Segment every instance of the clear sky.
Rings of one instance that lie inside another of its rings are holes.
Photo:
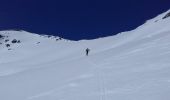
[[[57,35],[65,38],[77,40],[82,39],[86,39],[97,38],[99,37],[113,35],[123,31],[128,31],[133,29],[142,24],[147,20],[152,18],[163,12],[167,11],[170,7],[170,0],[0,0],[0,30],[11,29],[20,29],[40,34],[46,34]]]

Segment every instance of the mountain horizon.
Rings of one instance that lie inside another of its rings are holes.
[[[83,40],[75,41],[63,38],[59,36],[36,34],[21,30],[8,30],[0,31],[0,100],[169,100],[170,98],[170,47],[170,10],[169,10],[159,15],[154,18],[147,21],[142,25],[133,30],[120,33],[116,35],[105,37],[89,40]],[[87,48],[88,50],[88,56],[87,53]]]
[[[27,1],[19,0],[13,0],[9,2],[9,0],[1,1],[0,26],[0,30],[16,29],[17,30],[25,30],[31,33],[45,34],[50,35],[55,35],[71,40],[93,39],[103,37],[114,35],[121,32],[133,30],[137,27],[145,23],[146,20],[151,19],[157,15],[164,12],[168,10],[169,8],[170,1],[166,0],[162,1],[158,0],[157,1],[153,0],[137,0],[139,1],[133,0],[128,1],[122,0],[105,0],[107,1],[101,0],[72,0],[73,1],[67,0],[44,0],[46,1],[38,0],[31,0]]]
[[[95,38],[87,39],[85,37],[84,39],[75,40],[75,41],[79,41],[79,40],[93,40],[93,39],[102,38],[102,37],[109,37],[109,36],[113,36],[119,34],[120,33],[113,34],[108,36],[100,36]],[[167,10],[165,13],[163,13],[165,15],[161,18],[162,20],[168,18],[170,16],[170,10]],[[23,31],[24,32],[24,31],[27,32],[32,33],[26,30],[23,30],[23,29],[6,29],[6,30],[1,30],[1,31]],[[61,37],[62,36],[56,35],[57,33],[53,34],[50,35],[49,33],[48,35],[47,34],[39,34],[39,35],[47,35],[47,36],[58,36],[58,37]],[[154,18],[152,20],[155,19],[155,21],[154,22],[156,22],[159,21],[160,19],[159,20]],[[145,21],[145,23],[144,24],[146,24],[146,22],[149,20]],[[69,39],[74,41],[74,39]],[[34,33],[34,34],[38,34],[38,33]],[[143,24],[141,25],[139,27],[142,26]],[[69,40],[68,38],[65,38],[65,39],[68,39]],[[132,30],[135,30],[136,28]],[[63,36],[62,38],[64,38]],[[122,32],[119,32],[122,33]],[[158,17],[158,16],[157,17]],[[137,28],[138,28],[138,27]],[[131,30],[130,30],[131,31]],[[126,31],[125,32],[126,32]]]

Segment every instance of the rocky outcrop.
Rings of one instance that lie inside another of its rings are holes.
[[[162,19],[164,19],[170,17],[170,12],[166,14]]]
[[[0,38],[1,40],[4,36],[3,37],[0,33]]]

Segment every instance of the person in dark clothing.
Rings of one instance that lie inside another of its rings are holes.
[[[88,56],[90,49],[88,47],[86,50],[86,56]]]

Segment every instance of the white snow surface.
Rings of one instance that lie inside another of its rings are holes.
[[[9,41],[5,44],[4,39],[0,39],[1,44],[0,45],[0,100],[170,100],[170,18],[162,19],[170,10],[148,21],[144,24],[134,30],[117,34],[119,35],[91,40],[72,41],[64,39],[56,41],[56,37],[53,36],[49,38],[36,34],[31,33],[24,31],[16,31],[10,30],[4,31],[0,31],[0,35],[8,36]],[[89,56],[85,56],[85,51],[86,47],[91,49]],[[21,43],[11,43],[11,39],[16,39],[21,40]],[[4,46],[9,43],[11,47]]]

